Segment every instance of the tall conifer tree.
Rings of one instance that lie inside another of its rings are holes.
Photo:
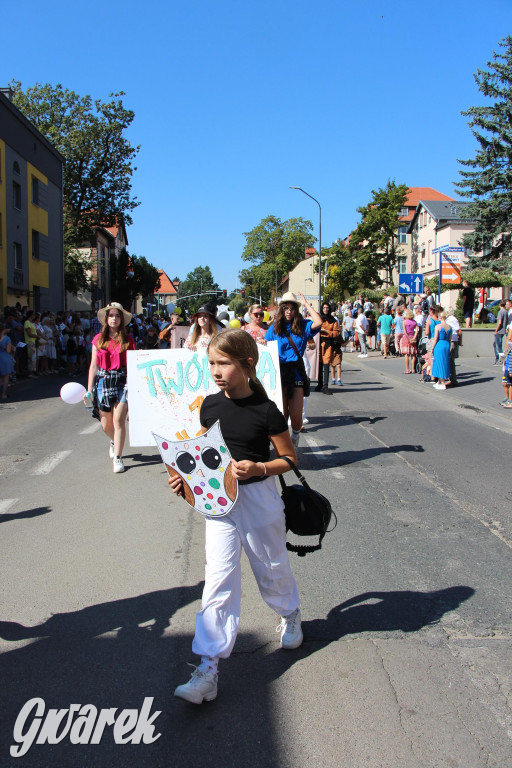
[[[462,180],[456,185],[459,195],[472,199],[464,211],[464,217],[477,221],[474,231],[464,237],[463,244],[470,249],[469,268],[488,267],[499,272],[505,272],[511,269],[512,185],[512,36],[507,36],[498,43],[504,52],[493,52],[493,60],[488,63],[489,71],[478,70],[474,76],[479,89],[492,102],[486,105],[473,107],[462,113],[469,118],[468,124],[478,143],[477,153],[473,159],[459,161],[466,170],[460,170]],[[480,251],[484,251],[483,255],[475,256]]]

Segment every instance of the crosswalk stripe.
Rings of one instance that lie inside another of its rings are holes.
[[[3,499],[5,500],[0,500],[0,514],[4,514],[20,499]]]
[[[78,434],[83,435],[87,435],[92,434],[97,431],[101,427],[100,422],[96,422],[85,428]]]
[[[49,473],[59,465],[67,456],[71,454],[70,450],[66,451],[63,451],[51,454],[42,461],[31,473],[33,475],[45,475]]]

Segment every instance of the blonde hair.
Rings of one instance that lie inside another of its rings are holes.
[[[256,309],[261,309],[263,313],[263,308],[260,303],[255,303],[250,306],[248,310],[248,314],[251,315],[254,311]]]
[[[413,311],[410,309],[405,309],[403,313],[405,318],[409,319],[413,319],[414,317]]]
[[[252,389],[267,399],[269,398],[262,384],[256,374],[256,366],[259,358],[258,345],[251,335],[240,329],[227,329],[213,338],[208,347],[208,351],[216,350],[238,362],[243,368],[247,369],[247,373],[250,380]],[[251,358],[252,362],[248,359]]]

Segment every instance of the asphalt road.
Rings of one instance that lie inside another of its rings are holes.
[[[463,361],[460,389],[440,393],[401,373],[402,361],[346,356],[343,386],[329,396],[313,393],[308,406],[309,425],[301,440],[300,461],[310,483],[332,499],[339,521],[320,553],[291,558],[301,594],[305,642],[297,652],[281,651],[275,631],[279,619],[262,603],[250,573],[244,568],[242,623],[234,654],[221,665],[218,700],[198,708],[171,697],[173,687],[187,679],[194,619],[200,597],[204,565],[203,519],[168,493],[165,470],[153,449],[126,449],[126,473],[113,476],[107,442],[81,406],[65,406],[57,396],[64,379],[53,377],[20,385],[9,404],[0,408],[0,543],[2,583],[0,610],[0,765],[144,768],[148,766],[183,766],[300,768],[313,765],[353,768],[509,768],[512,763],[512,557],[512,521],[509,484],[510,414],[497,407],[501,386],[489,361]],[[158,740],[150,744],[116,744],[108,727],[99,744],[34,744],[21,759],[10,756],[15,721],[25,702],[41,696],[47,708],[66,709],[73,703],[141,710],[144,699],[151,697]]]

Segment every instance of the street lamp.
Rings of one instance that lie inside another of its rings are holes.
[[[299,190],[315,202],[316,202],[319,208],[319,231],[318,240],[319,270],[318,293],[319,308],[319,312],[321,312],[321,297],[322,289],[321,280],[322,272],[321,249],[321,207],[319,201],[300,187],[296,186],[290,186],[291,189]]]

